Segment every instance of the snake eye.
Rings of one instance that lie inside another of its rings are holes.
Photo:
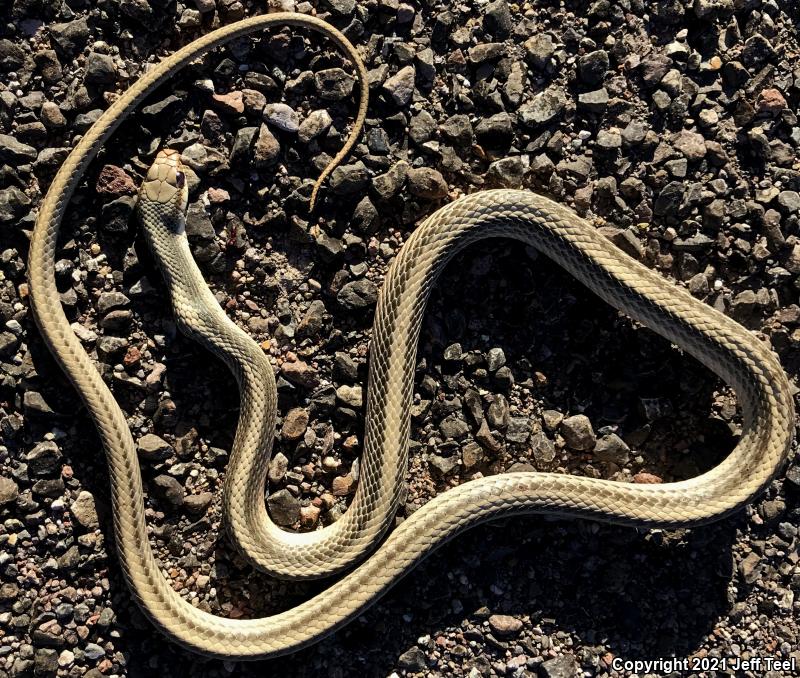
[[[176,184],[178,188],[183,188],[183,187],[185,183],[185,175],[184,173],[179,171],[180,172],[176,172]]]

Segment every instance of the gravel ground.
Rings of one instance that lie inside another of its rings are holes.
[[[310,530],[337,520],[358,482],[369,336],[375,300],[387,266],[420,218],[461,193],[492,186],[528,187],[571,206],[623,249],[769,340],[795,383],[800,367],[800,214],[798,10],[792,0],[626,0],[439,3],[434,0],[330,0],[297,3],[270,4],[326,17],[358,44],[369,69],[372,96],[367,129],[355,151],[322,192],[321,208],[309,220],[307,208],[313,178],[341,144],[356,109],[350,65],[316,36],[289,29],[236,42],[189,67],[143,104],[94,161],[67,214],[56,270],[61,297],[74,328],[130,419],[145,474],[151,540],[175,588],[204,609],[235,618],[286,609],[325,585],[276,583],[252,571],[219,537],[220,490],[237,416],[236,388],[222,365],[176,332],[161,283],[132,218],[135,188],[159,147],[179,148],[193,171],[188,230],[194,252],[221,304],[272,356],[278,376],[281,415],[267,501],[272,517],[288,529]],[[315,648],[272,662],[245,665],[205,660],[181,651],[153,631],[130,598],[114,554],[106,470],[92,424],[38,336],[28,310],[25,262],[37,205],[66,152],[111,101],[154,61],[212,28],[264,10],[262,2],[215,0],[159,3],[152,0],[15,0],[0,7],[0,520],[0,676],[389,676],[520,676],[629,675],[611,667],[614,659],[771,657],[799,661],[800,466],[795,462],[753,507],[723,522],[689,531],[640,531],[534,517],[483,526],[440,550],[366,614]],[[539,469],[637,483],[688,478],[713,466],[733,447],[741,428],[735,398],[712,374],[659,338],[606,307],[548,261],[511,243],[493,240],[464,253],[447,271],[431,301],[420,344],[407,498],[400,521],[440,491],[474,477],[514,469]],[[797,675],[762,668],[737,675]]]

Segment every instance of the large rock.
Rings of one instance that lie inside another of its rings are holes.
[[[591,422],[585,415],[579,414],[564,419],[561,423],[560,432],[569,448],[578,451],[584,451],[591,450],[595,447],[596,437]]]
[[[448,192],[448,185],[441,173],[434,169],[426,167],[412,168],[408,170],[408,181],[409,191],[414,195],[426,199],[433,200],[442,198],[446,196]]]
[[[19,494],[19,490],[15,481],[9,478],[0,475],[0,506],[13,502],[16,500]]]
[[[344,285],[337,295],[337,299],[342,306],[349,310],[358,310],[374,306],[377,302],[378,292],[377,288],[374,283],[367,279],[355,280]]]
[[[93,530],[99,528],[99,522],[94,497],[89,491],[81,491],[70,507],[70,511],[74,520],[82,527],[87,530]]]
[[[408,65],[399,70],[396,74],[385,81],[382,86],[382,90],[386,96],[398,106],[403,107],[409,104],[414,93],[415,73],[415,67]]]
[[[291,526],[299,520],[300,514],[300,502],[287,489],[282,489],[270,495],[267,501],[270,516],[276,524],[283,526]]]
[[[154,477],[152,484],[152,490],[157,499],[161,501],[164,506],[171,509],[178,509],[184,504],[184,489],[180,482],[175,478],[165,474]]]

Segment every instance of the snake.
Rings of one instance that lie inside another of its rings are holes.
[[[532,191],[511,189],[482,190],[457,198],[429,215],[408,238],[387,271],[376,306],[370,345],[364,444],[356,494],[341,520],[312,533],[285,533],[270,522],[265,506],[265,471],[275,432],[275,384],[273,369],[260,348],[224,314],[192,259],[183,224],[188,195],[186,171],[177,150],[161,149],[142,183],[137,208],[149,243],[166,282],[178,327],[222,358],[235,375],[240,389],[240,414],[224,491],[226,532],[256,567],[293,580],[340,574],[327,588],[292,608],[262,618],[230,619],[199,609],[173,589],[148,539],[142,476],[133,437],[123,413],[97,367],[72,330],[60,302],[53,271],[60,225],[71,197],[93,158],[124,117],[158,86],[194,58],[230,40],[274,25],[312,29],[330,38],[354,62],[361,84],[359,113],[349,138],[313,186],[312,205],[322,182],[351,149],[365,120],[369,80],[359,54],[343,34],[317,17],[292,12],[250,17],[207,34],[160,61],[117,98],[77,143],[56,174],[40,206],[30,245],[28,275],[32,312],[46,345],[75,387],[99,432],[109,471],[114,532],[120,567],[133,596],[151,622],[175,643],[200,654],[231,660],[261,659],[291,653],[325,638],[367,609],[432,552],[470,528],[490,520],[526,514],[579,518],[639,528],[691,527],[718,520],[746,507],[776,479],[789,455],[793,439],[794,407],[789,382],[773,350],[747,329],[625,253],[570,208]],[[735,448],[717,465],[695,477],[674,482],[643,484],[545,472],[510,472],[473,479],[441,493],[395,526],[406,471],[417,345],[428,297],[445,265],[463,248],[487,238],[505,237],[526,243],[556,262],[602,300],[662,336],[709,368],[736,391],[743,427]]]

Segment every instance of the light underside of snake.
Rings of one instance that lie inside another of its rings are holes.
[[[79,392],[98,428],[109,464],[117,546],[122,567],[132,593],[152,622],[174,641],[196,652],[224,658],[253,659],[288,653],[321,639],[367,608],[433,550],[466,529],[493,518],[528,513],[581,517],[625,525],[651,527],[691,526],[715,520],[743,507],[763,490],[779,471],[790,447],[795,417],[787,379],[771,350],[743,328],[621,252],[569,209],[527,191],[498,190],[475,193],[441,208],[419,226],[392,263],[380,294],[371,341],[366,431],[359,486],[351,506],[340,521],[320,531],[299,535],[281,532],[269,521],[264,505],[263,480],[275,424],[274,378],[268,361],[222,312],[193,262],[182,229],[185,196],[177,154],[162,152],[143,185],[139,206],[147,234],[168,284],[180,327],[223,357],[238,379],[241,391],[241,411],[232,464],[226,482],[226,522],[234,542],[260,567],[284,577],[304,578],[343,570],[373,551],[366,560],[318,595],[296,607],[270,617],[248,620],[226,619],[198,610],[173,590],[163,574],[146,535],[142,481],[134,443],[124,414],[66,320],[55,285],[54,265],[59,229],[65,210],[89,163],[122,119],[158,85],[192,59],[232,39],[269,26],[300,26],[328,35],[355,63],[362,83],[359,115],[346,145],[316,183],[313,192],[353,145],[365,117],[367,88],[363,63],[343,35],[321,20],[299,14],[274,14],[248,19],[210,33],[162,61],[125,92],[85,134],[59,170],[40,208],[28,258],[32,309],[46,343]],[[501,235],[530,244],[560,264],[598,296],[680,346],[735,388],[743,414],[743,433],[735,449],[720,465],[693,479],[658,485],[627,484],[558,474],[513,473],[473,480],[438,496],[403,522],[375,549],[394,517],[405,471],[417,341],[428,295],[444,265],[457,251],[478,240]]]

